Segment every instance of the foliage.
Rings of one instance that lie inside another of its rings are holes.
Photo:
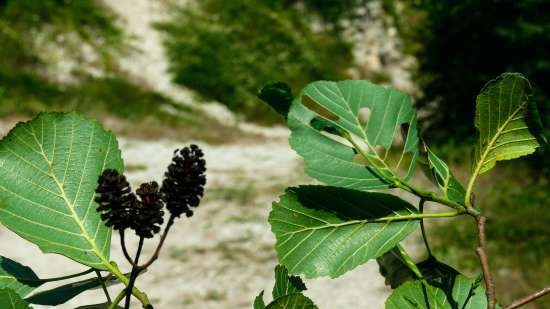
[[[152,308],[147,295],[133,286],[139,274],[144,271],[158,259],[160,251],[171,227],[182,213],[191,216],[192,212],[189,207],[197,207],[203,194],[205,163],[202,151],[195,145],[176,151],[161,187],[155,182],[142,184],[134,195],[122,174],[124,166],[116,137],[97,122],[74,113],[42,113],[30,121],[17,124],[0,142],[0,221],[4,226],[40,248],[42,252],[60,254],[89,268],[83,272],[50,279],[42,279],[28,267],[4,257],[0,257],[0,301],[10,299],[14,308],[28,308],[27,303],[55,306],[64,303],[87,290],[102,287],[109,303],[93,306],[104,308],[115,308],[126,297],[125,309],[129,308],[130,295],[134,295],[146,308]],[[132,271],[129,277],[121,272],[117,264],[110,260],[112,226],[115,222],[126,222],[122,228],[115,223],[113,227],[119,231],[124,255],[132,266]],[[151,238],[163,229],[157,250],[146,263],[138,264],[142,246],[145,238]],[[140,238],[140,245],[135,259],[129,257],[125,244],[124,231],[127,227],[133,229]],[[50,282],[63,281],[83,276],[94,272],[98,277],[73,282],[34,294],[35,289]],[[108,285],[121,283],[126,286],[113,301],[109,296]],[[165,202],[170,216],[166,225],[162,228]]]
[[[398,21],[399,29],[409,52],[417,57],[419,65],[415,80],[419,85],[424,95],[418,102],[418,107],[431,112],[426,133],[434,142],[445,143],[454,138],[458,144],[474,135],[474,128],[469,120],[474,116],[474,106],[471,102],[479,88],[488,80],[502,71],[518,71],[529,77],[533,85],[533,101],[538,102],[547,129],[550,125],[550,62],[547,56],[547,47],[550,43],[550,15],[545,13],[550,9],[548,1],[540,0],[518,1],[452,1],[423,0],[414,2],[394,1],[385,1],[386,5]],[[548,147],[534,156],[532,161],[536,170],[544,169],[549,176],[550,154]]]
[[[479,132],[468,186],[463,186],[454,176],[448,165],[420,140],[416,122],[416,114],[409,96],[397,90],[376,85],[367,81],[313,82],[302,89],[287,110],[289,90],[279,83],[267,85],[259,95],[278,112],[285,115],[291,132],[290,145],[306,162],[306,172],[312,177],[328,185],[304,186],[288,189],[273,206],[268,220],[277,239],[276,249],[279,262],[293,274],[313,278],[323,276],[337,277],[372,259],[377,259],[387,282],[394,290],[386,302],[385,308],[457,308],[490,309],[501,308],[496,302],[491,271],[488,266],[485,233],[485,208],[475,203],[474,186],[480,175],[492,169],[497,161],[510,160],[533,153],[545,141],[535,102],[529,101],[530,84],[522,75],[517,73],[505,73],[485,85],[477,97],[475,122]],[[423,221],[430,218],[445,218],[466,216],[477,222],[479,244],[477,250],[484,275],[477,278],[469,278],[434,257],[429,245]],[[420,225],[429,258],[417,264],[399,243]],[[438,193],[418,188],[410,182],[417,163],[438,188]],[[392,188],[401,189],[420,198],[418,209],[395,196],[382,192],[369,192]],[[424,202],[435,202],[440,206],[450,207],[455,211],[424,213]],[[392,149],[400,154],[397,161],[389,153]],[[316,308],[312,304],[303,308]]]
[[[175,7],[171,21],[159,25],[159,29],[165,33],[165,43],[171,63],[170,70],[176,83],[184,85],[196,90],[206,98],[220,101],[231,109],[242,112],[250,118],[267,120],[272,117],[265,106],[258,104],[255,94],[261,86],[273,80],[285,80],[295,87],[301,87],[310,79],[332,79],[344,77],[351,62],[350,46],[337,39],[330,30],[312,30],[312,14],[307,14],[297,7],[283,5],[282,1],[271,1],[249,0],[227,1],[207,0],[183,7]]]

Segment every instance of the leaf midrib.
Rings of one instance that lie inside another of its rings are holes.
[[[31,125],[31,134],[40,148],[40,153],[43,158],[48,164],[48,175],[53,179],[57,186],[66,205],[70,212],[72,217],[80,228],[81,232],[80,234],[92,248],[92,252],[98,257],[105,266],[111,266],[108,260],[95,244],[95,239],[92,239],[74,209],[75,205],[68,200],[68,197],[64,189],[64,184],[60,183],[52,168],[54,158],[50,161],[47,157],[44,150],[43,145],[38,139],[33,127]],[[90,151],[92,147],[92,143],[95,133],[95,126],[92,126],[92,129],[83,168],[75,198],[75,203],[79,195],[82,182],[88,161]],[[112,135],[109,134],[109,140],[107,144],[107,150],[104,157],[103,168],[104,168],[110,150]],[[70,148],[72,149],[73,140],[71,138]],[[55,154],[55,139],[54,141],[53,151]],[[54,123],[54,131],[56,131],[56,123]],[[74,131],[74,127],[72,127],[70,132]],[[42,120],[42,127],[43,125],[43,118]],[[57,135],[54,133],[54,137]]]
[[[497,130],[495,134],[491,140],[487,144],[483,153],[477,161],[475,170],[470,179],[466,192],[465,198],[465,202],[468,207],[472,207],[470,201],[470,197],[475,181],[479,175],[479,173],[484,164],[486,158],[491,151],[494,144],[498,138],[502,133],[503,130],[516,115],[527,103],[527,100],[524,100],[516,109]]]

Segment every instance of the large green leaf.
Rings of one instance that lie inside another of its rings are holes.
[[[106,168],[123,169],[123,164],[116,139],[112,133],[105,130],[96,122],[74,113],[43,113],[31,121],[16,125],[0,143],[0,222],[20,236],[37,245],[45,252],[62,254],[78,262],[95,268],[104,269],[108,262],[110,247],[111,230],[106,227],[95,210],[94,194],[99,174]]]
[[[0,289],[0,308],[5,309],[31,309],[27,303],[14,291],[13,290],[8,288],[3,288],[5,289]]]
[[[484,290],[480,285],[478,280],[468,278],[459,274],[456,274],[442,278],[439,281],[431,280],[427,283],[423,283],[419,280],[409,281],[398,287],[390,296],[386,301],[385,308],[390,309],[486,309],[487,304],[486,297]]]
[[[481,91],[477,98],[475,124],[479,132],[479,142],[475,149],[473,169],[476,176],[490,170],[497,161],[514,159],[534,152],[545,138],[542,134],[542,127],[535,103],[528,100],[531,93],[531,87],[527,79],[518,73],[505,73],[488,83]]]
[[[336,277],[388,251],[418,226],[418,222],[407,220],[400,220],[400,216],[415,214],[416,210],[406,202],[395,196],[378,193],[371,193],[334,187],[316,186],[303,186],[296,188],[289,188],[279,201],[273,204],[273,209],[269,217],[269,221],[277,239],[276,250],[280,263],[288,268],[291,274],[304,274],[308,277],[330,276]],[[394,218],[393,222],[381,222],[376,220],[389,217]]]
[[[416,113],[407,94],[397,90],[376,85],[366,81],[343,81],[339,82],[319,81],[307,85],[294,100],[288,116],[288,124],[292,132],[290,143],[293,149],[306,160],[306,171],[311,176],[330,185],[361,190],[392,187],[394,178],[409,178],[412,174],[418,154],[418,142]],[[390,155],[391,149],[399,149],[393,144],[402,144],[399,157]],[[403,132],[402,141],[396,138],[398,132]],[[399,176],[401,170],[407,170],[406,175]],[[349,140],[353,140],[354,146]]]
[[[311,300],[300,293],[293,293],[295,294],[290,294],[279,298],[274,301],[267,306],[266,309],[319,309]]]
[[[7,258],[0,256],[0,288],[9,288],[22,297],[27,295],[43,283],[34,272],[32,269],[17,262]]]

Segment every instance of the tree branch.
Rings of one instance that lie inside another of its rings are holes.
[[[476,250],[478,256],[480,261],[484,277],[486,288],[486,292],[488,304],[488,309],[495,309],[496,302],[495,297],[495,288],[493,279],[489,264],[487,255],[486,240],[485,229],[486,217],[482,215],[479,215],[475,217],[478,224],[478,238],[479,244]]]
[[[511,304],[504,308],[505,309],[513,309],[518,308],[522,306],[538,299],[550,293],[550,287],[547,287],[532,294],[520,299],[515,301]]]

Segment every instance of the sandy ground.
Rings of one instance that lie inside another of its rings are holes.
[[[180,220],[169,237],[161,258],[140,280],[139,287],[147,291],[156,308],[165,309],[250,308],[254,298],[263,288],[269,296],[273,281],[273,269],[277,262],[273,248],[275,240],[267,221],[270,204],[286,186],[310,181],[303,173],[302,161],[289,148],[285,139],[273,139],[254,144],[209,145],[198,141],[191,141],[201,145],[205,151],[208,164],[208,183],[205,200],[193,218]],[[321,279],[307,281],[310,295],[321,308],[335,309],[346,308],[382,308],[385,297],[389,291],[384,285],[375,262],[371,262],[335,280]],[[127,175],[134,187],[143,181],[160,180],[174,149],[186,145],[189,141],[141,141],[121,138],[120,142],[127,169]],[[83,267],[57,255],[44,255],[33,245],[26,242],[4,228],[0,228],[0,254],[17,260],[32,267],[41,277],[48,277],[80,271]],[[78,304],[103,302],[104,297],[100,291],[86,292],[58,309],[75,308]],[[118,237],[113,237],[112,260],[119,261],[124,269],[129,269],[121,255]],[[145,249],[145,255],[151,254],[153,242]],[[122,286],[112,286],[111,291],[115,295]],[[8,128],[7,124],[0,128],[0,134]]]

